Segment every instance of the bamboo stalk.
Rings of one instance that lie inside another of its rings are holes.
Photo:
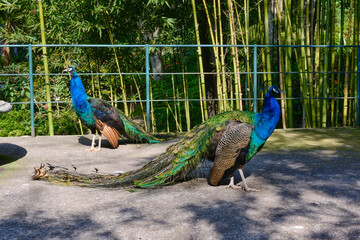
[[[202,120],[203,123],[205,120],[204,116],[204,112],[203,101],[200,101],[200,105]],[[199,86],[199,99],[203,99],[202,98],[203,95],[202,90],[200,78],[198,82]]]
[[[291,0],[284,0],[285,12],[285,27],[286,43],[287,45],[291,45],[291,20],[290,18]],[[288,123],[288,127],[293,128],[293,103],[292,99],[288,99],[287,102],[287,111]],[[289,47],[285,48],[285,72],[291,72],[291,49],[292,48]],[[286,92],[287,98],[292,98],[292,81],[290,73],[285,75],[286,88]]]
[[[354,120],[355,110],[354,112],[355,106],[354,102],[355,103],[354,99],[349,99],[348,112],[348,122],[349,126],[354,126],[355,118]],[[354,74],[350,74],[349,95],[349,97],[353,97],[355,96],[354,93],[356,88],[355,83],[355,76]],[[350,64],[350,69],[354,69],[354,71],[356,67],[355,60],[356,49],[352,49]],[[353,39],[353,45],[355,42],[353,37]],[[355,13],[354,16],[356,15]]]
[[[356,125],[356,101],[355,97],[357,96],[356,93],[357,90],[356,85],[356,74],[351,74],[350,81],[350,95],[353,99],[350,100],[351,104],[350,103],[349,114],[349,121],[351,125],[351,126],[355,127]],[[353,37],[353,41],[352,45],[357,45],[359,44],[358,39],[359,41],[359,20],[358,16],[360,15],[358,7],[359,5],[359,1],[355,1],[354,4],[354,11],[353,15],[354,15],[352,35]],[[353,48],[352,51],[351,69],[356,72],[357,70],[357,60],[356,62],[357,54],[357,49],[359,48]]]
[[[234,5],[233,5],[235,10],[237,22],[239,27],[240,34],[243,46],[244,44],[245,46],[246,42],[244,38],[244,33],[242,27],[238,10],[237,11],[236,1],[234,0]],[[238,80],[239,84],[238,82],[239,89],[240,99],[242,98],[242,93],[243,95],[241,88],[241,75],[239,74]],[[237,65],[239,72],[240,70],[239,63],[239,59],[237,49],[236,47],[236,53]],[[241,99],[240,101],[240,109],[242,112],[243,108],[243,104]],[[235,42],[237,38],[235,36]],[[245,49],[244,47],[244,53],[245,51],[246,47]]]
[[[235,27],[234,21],[234,17],[232,4],[232,0],[228,0],[229,19],[230,33],[231,44],[233,45],[237,44],[235,43],[236,39],[236,36],[234,27]],[[236,55],[237,47],[232,47],[231,50],[232,59],[234,72],[239,72],[238,66],[237,63],[237,57]],[[241,86],[239,86],[239,74],[235,74],[234,76],[235,94],[238,98],[239,96],[239,89],[241,89]],[[240,107],[241,98],[240,101],[236,101],[236,109],[239,109]],[[230,98],[232,99],[233,95],[232,93]]]
[[[322,95],[324,98],[322,102],[322,107],[321,126],[326,128],[327,124],[327,113],[328,101],[329,100],[325,99],[328,95],[328,84],[329,74],[326,73],[324,77],[323,83],[322,86]],[[331,9],[330,0],[329,2],[328,0],[326,10],[327,8],[326,15],[326,29],[325,40],[325,44],[329,44],[330,28],[330,19],[331,15],[330,7]],[[325,49],[324,70],[328,70],[329,66],[329,49],[327,48]]]
[[[249,0],[244,0],[244,5],[245,25],[245,44],[248,45],[249,43]],[[247,98],[251,98],[252,96],[252,91],[247,91],[247,89],[252,89],[252,84],[253,86],[251,79],[251,75],[247,74],[246,76],[247,82],[247,87],[245,87],[245,93]],[[250,64],[250,55],[249,48],[247,47],[245,47],[246,63],[246,71],[249,72],[251,71]],[[246,101],[247,110],[250,110],[249,105],[249,101]]]
[[[187,131],[188,133],[191,129],[191,125],[190,110],[189,101],[186,101],[189,99],[188,90],[188,80],[186,75],[184,74],[182,74],[182,76],[183,88],[185,101],[184,102],[185,113],[186,121]],[[187,72],[186,66],[184,63],[183,68],[183,73]],[[186,58],[185,61],[186,63]]]
[[[214,14],[215,21],[215,25],[214,30],[215,34],[213,33],[213,29],[211,21],[209,12],[208,11],[207,5],[205,0],[203,0],[204,7],[208,22],[210,35],[212,42],[213,45],[218,45],[217,35],[216,18],[216,14]],[[222,94],[221,93],[221,88],[220,71],[220,67],[219,54],[218,47],[214,46],[213,47],[215,62],[215,67],[217,75],[216,74],[217,80],[217,90],[219,98],[221,98]],[[222,111],[223,107],[223,101],[218,101],[219,109],[220,113]],[[215,0],[214,3],[215,5]]]
[[[270,43],[269,36],[269,23],[268,4],[268,0],[263,0],[264,6],[264,31],[265,29],[264,34],[265,44],[269,44]],[[271,72],[270,50],[267,46],[265,49],[265,54],[266,64],[264,68],[265,71],[265,68],[267,72]],[[272,84],[272,78],[271,73],[267,73],[267,77],[268,85],[271,86]]]
[[[213,41],[215,45],[218,45],[219,43],[219,39],[218,41],[219,36],[218,31],[217,10],[217,1],[215,0],[213,0],[213,12],[214,22],[214,26],[213,28],[209,26],[210,33],[214,32],[213,37],[214,35],[214,37]],[[223,97],[221,87],[222,89],[222,84],[221,79],[219,74],[216,75],[217,81],[217,93],[218,99],[222,99]],[[218,74],[220,71],[219,51],[218,47],[217,46],[214,50],[214,52],[216,51],[217,58],[215,60],[216,70]],[[223,104],[224,102],[220,100],[218,102],[217,100],[218,110],[219,113],[223,112],[224,105]]]
[[[78,119],[79,126],[81,135],[83,136],[84,135],[81,121],[82,120]]]
[[[170,132],[169,121],[169,110],[170,109],[166,108],[166,113],[167,127],[167,132],[169,133]]]
[[[145,113],[142,100],[139,86],[138,85],[134,75],[132,75],[133,80],[138,94],[140,102],[139,102],[143,115],[144,123],[145,131],[147,128],[146,113]]]
[[[336,100],[335,98],[336,103],[335,120],[335,127],[339,127],[339,107],[340,109],[339,102],[340,102],[339,100],[342,78],[342,74],[338,73],[337,76],[337,80]],[[342,66],[343,63],[342,48],[340,48],[340,58],[338,61],[338,65],[337,67],[340,73]],[[340,43],[342,46],[341,42],[344,40],[340,40]]]
[[[47,107],[48,116],[49,132],[50,136],[54,136],[53,118],[53,114],[51,101],[50,90],[50,84],[49,75],[46,75],[50,73],[49,72],[48,66],[47,51],[46,47],[42,47],[42,55],[44,64],[45,80],[46,99],[47,103],[46,105]],[[42,0],[38,0],[39,14],[40,22],[41,36],[41,40],[43,45],[46,45],[45,28],[43,10],[42,4]]]
[[[223,45],[223,37],[222,24],[221,11],[221,7],[220,0],[217,1],[218,5],[217,7],[218,13],[218,17],[219,35],[220,45]],[[222,89],[221,90],[222,98],[224,99],[228,99],[227,89],[226,78],[225,74],[221,74],[222,85]],[[224,51],[223,47],[220,47],[220,59],[221,63],[220,68],[222,73],[226,72],[225,67],[225,58]],[[228,101],[227,100],[223,100],[223,107],[223,111],[227,111],[229,107],[228,105]]]
[[[332,71],[331,76],[331,97],[332,95],[331,104],[331,116],[330,114],[331,127],[334,127],[335,125],[335,103],[334,99],[335,95],[334,90],[335,92],[335,72],[334,74],[335,68],[335,55],[336,49],[332,48],[330,48],[330,71]],[[335,22],[336,18],[335,13],[335,5],[336,1],[332,1],[331,14],[332,14],[331,21],[331,34],[330,45],[335,45]]]
[[[122,94],[122,99],[124,102],[124,111],[125,115],[127,115],[129,114],[128,107],[126,101],[127,98],[126,93],[126,88],[124,82],[123,76],[121,74],[121,70],[117,54],[116,48],[114,47],[112,47],[114,53],[114,57],[118,72],[119,73],[120,83]],[[112,31],[111,31],[108,19],[106,19],[106,27],[109,37],[111,44],[114,44],[114,41]],[[115,98],[117,102],[117,97],[115,94]],[[115,82],[116,84],[116,81]]]
[[[339,125],[339,116],[340,108],[339,104],[340,100],[338,98],[340,95],[340,89],[341,89],[344,78],[344,74],[340,73],[338,73],[338,79],[337,92],[336,111],[336,112],[335,120],[337,128]],[[344,59],[343,52],[343,48],[340,48],[340,59],[338,63],[338,70],[339,72],[342,71],[343,65],[343,57]],[[344,23],[344,17],[345,13],[344,0],[341,0],[341,15],[340,22],[343,23]],[[340,24],[341,29],[340,32],[340,45],[344,45],[344,24]]]
[[[259,32],[264,32],[264,24],[262,20],[262,18],[260,4],[258,4],[258,8],[259,24]],[[263,71],[266,71],[266,61],[265,48],[261,49],[261,57],[263,69]],[[260,43],[264,45],[266,44],[264,38],[265,37],[260,37]],[[265,81],[266,83],[268,74],[262,74],[263,80],[264,83]],[[259,103],[259,108],[262,109],[263,102],[261,100]],[[261,96],[259,97],[263,98],[264,92],[265,91],[262,91],[260,92]]]
[[[306,52],[304,47],[300,47],[300,61],[298,61],[300,73],[300,77],[301,91],[303,99],[303,108],[305,120],[305,127],[310,127],[311,125],[310,115],[309,110],[309,100],[305,98],[309,97],[308,96],[308,90],[307,83],[308,75],[303,72],[307,72]],[[299,29],[300,39],[300,45],[305,45],[305,36],[304,15],[304,2],[300,2],[299,12],[300,11],[299,15],[300,25]]]
[[[191,122],[189,102],[190,101],[185,101],[185,113],[186,121],[187,131],[188,133],[191,129]],[[189,98],[188,95],[188,88],[187,79],[185,82],[185,80],[183,81],[184,87],[184,95],[186,100]],[[183,77],[185,78],[184,74]]]
[[[344,88],[344,97],[343,116],[343,126],[347,126],[348,124],[348,108],[349,104],[348,103],[349,83],[349,73],[348,73],[350,65],[350,47],[347,48],[346,56],[345,69]],[[350,0],[349,19],[349,24],[347,36],[347,42],[348,44],[350,43],[352,24],[353,4],[353,0]]]
[[[97,75],[98,90],[98,96],[101,100],[102,99],[101,88],[100,75]],[[101,72],[100,71],[99,61],[97,67],[97,72]]]
[[[177,107],[176,94],[177,96],[176,91],[174,79],[174,75],[170,75],[172,76],[172,85],[173,93],[173,97],[174,103],[173,101],[174,107],[174,111],[171,110],[170,105],[168,105],[169,108],[171,112],[172,112],[176,123],[177,131],[182,132],[182,128],[180,123],[179,121]]]
[[[181,112],[180,101],[178,100],[176,101],[177,105],[177,109],[178,111],[177,116],[178,114],[178,120],[180,128],[180,130],[179,128],[180,132],[183,132],[182,127],[182,119]],[[179,91],[180,90],[176,89],[176,95],[179,96]]]
[[[360,45],[360,22],[359,24],[360,18],[360,5],[359,1],[356,1],[354,7],[355,11],[354,22],[354,32],[353,37],[354,35],[354,41],[353,45]],[[354,49],[353,50],[354,61],[353,62],[354,66],[353,68],[355,72],[358,72],[358,64],[357,64],[360,60],[356,58],[359,56],[358,50],[359,52],[359,48],[358,47]],[[358,112],[355,108],[358,104],[359,99],[354,99],[354,118],[353,126],[356,126],[357,122],[354,120],[358,120],[359,118]],[[358,93],[359,86],[356,87],[355,81],[355,74],[353,74],[354,81],[353,92],[353,97],[356,97]],[[357,59],[357,62],[354,60]]]
[[[110,97],[111,105],[114,106],[113,97],[113,92],[112,85],[110,85]],[[113,81],[113,76],[112,79]]]
[[[92,75],[93,71],[92,70],[92,66],[90,62],[89,63],[90,71],[91,75],[91,79],[92,93],[94,94],[92,94],[95,99],[96,96],[95,86],[94,79],[94,75]]]
[[[150,115],[151,115],[151,119],[152,133],[155,133],[157,131],[156,128],[156,123],[154,110],[153,101],[152,102],[153,98],[153,95],[151,81],[150,84],[150,97],[151,105],[150,103],[151,108]]]
[[[279,5],[277,1],[276,3],[278,26],[278,44],[281,45],[281,15]],[[284,89],[283,79],[282,68],[283,70],[282,62],[282,58],[281,49],[279,46],[279,67],[280,75],[279,73],[280,83],[280,88],[283,89]],[[282,123],[283,129],[286,129],[285,109],[285,107],[284,95],[282,92],[281,94],[281,105],[282,119]]]
[[[311,127],[315,128],[316,126],[316,121],[315,117],[316,117],[314,100],[313,81],[313,76],[312,71],[309,71],[311,65],[311,69],[313,69],[312,65],[310,48],[309,47],[305,49],[306,51],[307,69],[309,72],[308,77],[309,87],[310,100],[308,102],[308,108],[310,109],[309,113],[310,113]],[[310,0],[306,0],[305,2],[306,6],[306,18],[305,31],[306,45],[311,45],[310,34],[311,30],[311,26],[310,19],[313,19],[310,15]]]
[[[206,98],[205,84],[204,72],[202,58],[202,54],[201,47],[197,47],[198,59],[200,75],[200,85],[201,91],[199,88],[200,95],[200,99],[204,99]],[[191,0],[194,18],[195,32],[197,44],[199,45],[201,44],[199,35],[199,31],[197,18],[196,9],[195,0]],[[207,108],[207,104],[206,101],[201,101],[202,106],[203,110],[203,114],[202,118],[205,120],[209,119],[208,118]]]

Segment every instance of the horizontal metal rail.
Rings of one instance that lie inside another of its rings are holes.
[[[142,44],[138,45],[128,44],[113,44],[115,45],[109,44],[31,44],[32,47],[86,47],[84,48],[93,47],[106,47],[104,48],[113,47],[137,48],[156,47],[187,47],[191,48],[200,47],[248,47],[252,48],[253,47],[267,48],[292,47],[290,48],[297,47],[295,48],[303,47],[326,48],[343,48],[347,47],[351,48],[360,46],[358,45],[256,45],[258,44],[250,45],[241,45],[221,44],[223,45],[217,44],[160,44]],[[26,44],[13,44],[11,45],[0,45],[0,47],[22,47],[26,48],[30,45]]]
[[[146,77],[146,100],[111,101],[120,103],[127,102],[146,102],[146,118],[148,131],[150,126],[150,102],[163,102],[186,101],[212,101],[235,100],[254,101],[254,110],[256,113],[257,107],[257,100],[262,100],[262,98],[257,98],[257,74],[300,74],[304,73],[323,74],[357,74],[357,97],[321,97],[305,98],[301,97],[283,98],[277,98],[286,100],[323,99],[341,100],[346,99],[357,99],[357,125],[359,128],[360,90],[360,45],[259,45],[255,45],[205,44],[156,44],[152,45],[148,44],[137,45],[129,44],[118,44],[114,45],[108,44],[14,44],[12,45],[0,45],[0,47],[8,47],[12,48],[16,47],[28,49],[29,69],[29,73],[6,73],[0,74],[0,77],[18,77],[20,76],[29,77],[30,87],[30,102],[14,102],[11,104],[30,104],[31,108],[31,135],[35,137],[34,124],[34,104],[41,104],[53,103],[64,104],[70,104],[72,101],[42,101],[38,102],[34,101],[33,76],[70,76],[65,73],[51,73],[47,74],[41,73],[33,73],[33,61],[32,52],[34,48],[47,47],[94,48],[108,48],[112,47],[119,48],[144,48],[145,52],[145,72],[121,73],[77,73],[83,76],[98,76],[137,75]],[[195,48],[198,47],[219,47],[230,48],[234,47],[241,48],[253,48],[253,71],[249,72],[193,72],[179,73],[175,72],[155,73],[150,73],[149,52],[151,48]],[[155,75],[225,75],[223,74],[253,75],[254,83],[254,98],[215,99],[160,99],[150,100],[149,91],[150,76]],[[258,70],[257,55],[259,48],[296,48],[357,48],[357,71],[297,71],[267,72]]]
[[[149,73],[149,75],[198,75],[202,74],[207,75],[232,75],[236,74],[247,75],[255,73],[253,72],[202,72],[204,73],[198,72],[189,72],[183,73],[171,72],[167,72],[165,73]],[[258,71],[257,74],[295,74],[310,73],[317,74],[315,73],[322,74],[329,74],[333,73],[338,74],[343,74],[347,73],[352,74],[357,74],[357,71],[302,71],[280,72],[266,72]],[[146,73],[141,73],[136,72],[132,73],[76,73],[80,76],[104,76],[111,75],[109,76],[126,75],[146,75]],[[39,73],[33,73],[33,76],[69,76],[69,74],[57,73],[51,73],[47,74]],[[24,73],[22,74],[0,74],[0,76],[29,76],[29,73]]]
[[[198,101],[237,101],[241,100],[246,101],[252,101],[255,99],[253,98],[235,98],[231,99],[229,98],[227,99],[200,99],[202,100],[196,99],[158,99],[148,100],[151,102],[173,102]],[[330,100],[334,99],[335,100],[353,99],[357,99],[357,97],[312,97],[314,98],[309,97],[305,98],[301,97],[293,97],[289,98],[275,98],[278,100],[309,100],[307,99],[314,100],[318,99],[321,100],[326,99]],[[43,101],[36,101],[33,103],[38,104],[54,103],[57,104],[69,104],[73,102],[71,101],[49,101],[51,102]],[[119,100],[117,101],[109,101],[107,102],[114,103],[130,103],[147,102],[147,100]],[[14,105],[23,104],[29,104],[32,102],[11,102],[10,104]],[[257,100],[264,100],[264,98],[257,98]]]

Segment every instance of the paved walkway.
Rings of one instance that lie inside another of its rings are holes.
[[[122,143],[118,149],[111,149],[109,144],[105,142],[103,151],[93,153],[83,151],[90,147],[91,136],[73,136],[0,138],[0,239],[196,239],[360,239],[360,129],[323,129],[321,130],[276,130],[263,149],[244,169],[249,186],[262,189],[260,193],[249,193],[229,189],[224,185],[217,187],[209,186],[205,178],[211,163],[204,164],[201,170],[205,173],[201,177],[171,186],[153,190],[142,190],[131,193],[122,189],[96,189],[53,185],[45,182],[31,180],[33,169],[43,163],[48,163],[70,167],[72,163],[81,172],[86,173],[94,171],[94,166],[104,173],[110,173],[138,168],[163,151],[177,139],[156,145]],[[240,176],[236,174],[236,180],[240,182]]]

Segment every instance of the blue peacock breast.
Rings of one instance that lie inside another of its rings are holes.
[[[89,127],[94,127],[96,119],[94,118],[94,114],[90,104],[86,101],[77,101],[75,102],[73,101],[74,110],[81,121],[82,123]]]

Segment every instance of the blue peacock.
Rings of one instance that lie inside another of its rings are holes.
[[[280,114],[280,108],[275,96],[279,95],[283,91],[278,87],[272,86],[268,91],[265,97],[265,102],[263,111],[259,113],[255,113],[247,111],[235,111],[225,112],[214,116],[196,127],[177,143],[171,146],[163,153],[137,170],[118,175],[80,174],[62,170],[53,170],[49,171],[45,169],[44,165],[35,171],[34,179],[40,179],[57,183],[62,183],[93,187],[127,187],[150,188],[170,184],[181,181],[199,165],[204,158],[215,162],[210,171],[209,184],[216,186],[223,180],[230,177],[230,182],[229,187],[237,189],[241,187],[234,184],[234,173],[238,168],[244,185],[243,189],[247,191],[259,191],[248,187],[242,170],[244,165],[251,160],[254,155],[261,149],[274,130],[279,120]]]
[[[63,71],[69,72],[71,76],[70,85],[70,90],[74,109],[77,115],[83,124],[90,129],[93,135],[91,147],[90,151],[101,151],[101,135],[105,136],[114,148],[118,148],[118,140],[120,136],[131,140],[132,141],[147,143],[156,143],[161,141],[143,131],[142,128],[134,123],[121,111],[102,99],[94,98],[88,96],[81,80],[73,65]],[[94,148],[96,133],[99,132],[99,141],[98,148]]]

